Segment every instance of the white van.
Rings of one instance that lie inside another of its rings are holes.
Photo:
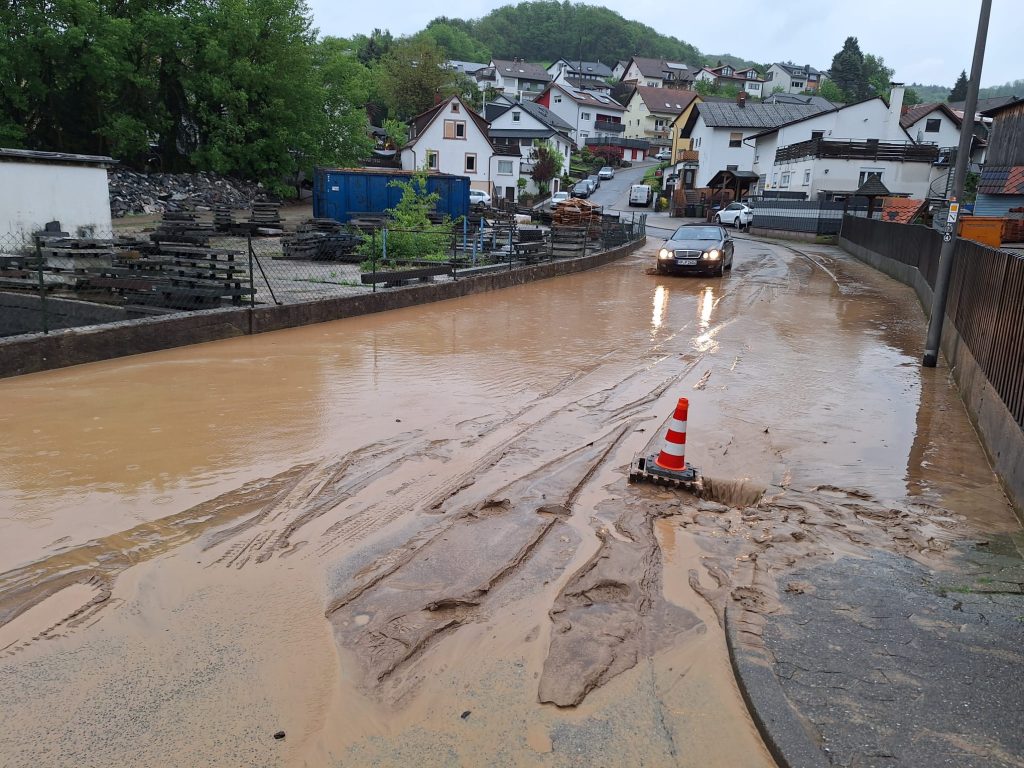
[[[653,192],[650,185],[641,184],[631,185],[629,197],[629,206],[633,207],[636,206],[647,207],[653,202]]]

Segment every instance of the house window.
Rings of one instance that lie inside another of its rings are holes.
[[[824,135],[824,130],[819,130],[817,131],[812,131],[811,136],[811,140],[818,140],[823,139]]]
[[[466,139],[466,125],[465,121],[445,120],[444,125],[444,139]]]
[[[511,160],[499,160],[498,165],[498,174],[503,175],[511,175],[513,172],[513,164]]]
[[[513,111],[512,114],[512,121],[517,123],[520,122],[521,118],[521,113],[518,111]]]
[[[581,120],[585,121],[589,121],[591,116],[590,113],[586,112],[581,112],[580,116]]]
[[[435,170],[438,168],[439,160],[439,156],[437,151],[429,150],[426,153],[426,164],[429,169]]]
[[[791,173],[787,172],[783,172],[781,178],[781,188],[788,188],[790,184]]]
[[[925,132],[936,133],[940,131],[941,119],[936,118],[934,119],[929,119],[926,121]]]
[[[460,106],[458,102],[453,102],[451,106],[451,112],[455,113],[459,113],[460,111]]]
[[[554,95],[554,103],[562,103],[562,98],[560,95],[556,95],[555,97]]]
[[[773,173],[772,178],[772,186],[774,187],[778,186],[778,175],[777,173]]]
[[[811,177],[811,171],[808,169],[804,171],[803,186],[809,186]]]
[[[466,173],[475,173],[477,168],[477,155],[472,153],[466,153],[465,158],[464,169]]]
[[[585,139],[587,138],[589,134],[586,132],[580,132],[580,137],[581,139]]]
[[[736,148],[741,147],[742,143],[743,136],[742,132],[731,132],[729,139],[729,148]]]

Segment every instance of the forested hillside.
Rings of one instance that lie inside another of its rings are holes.
[[[1016,95],[1024,97],[1024,80],[1015,80],[1001,85],[981,88],[979,92],[979,99],[992,98],[1003,96]],[[914,83],[910,86],[918,93],[921,98],[922,102],[943,102],[947,101],[953,86],[923,85]]]

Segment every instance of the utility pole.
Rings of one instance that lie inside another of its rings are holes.
[[[991,0],[982,0],[971,72],[967,91],[954,174],[953,196],[940,250],[938,268],[924,353],[922,362],[924,367],[935,367],[938,359],[950,279],[953,264],[956,236],[956,222],[970,160],[977,101],[991,9]]]

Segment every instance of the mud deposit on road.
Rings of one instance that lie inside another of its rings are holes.
[[[0,381],[0,687],[0,753],[4,766],[71,765],[771,766],[732,679],[720,620],[732,605],[751,643],[778,602],[775,584],[804,591],[788,570],[881,549],[941,569],[952,542],[981,533],[1019,530],[945,374],[917,366],[925,326],[911,292],[855,262],[819,254],[810,259],[764,243],[739,242],[734,273],[724,279],[675,279],[646,274],[657,241],[642,253],[588,273],[396,312]],[[626,481],[632,456],[656,449],[678,396],[691,400],[688,457],[706,476],[701,496]]]

